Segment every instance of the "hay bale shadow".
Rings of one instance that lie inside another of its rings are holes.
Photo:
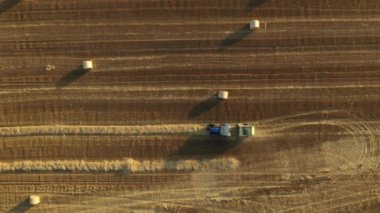
[[[232,46],[243,39],[248,36],[252,33],[252,30],[250,30],[250,26],[249,24],[245,24],[245,25],[228,36],[220,43],[219,51],[222,51]]]
[[[201,102],[193,108],[189,114],[188,118],[193,118],[198,116],[208,111],[213,108],[217,105],[223,100],[219,98],[218,99],[217,94],[216,94],[211,97]]]
[[[29,210],[29,209],[33,207],[29,202],[29,198],[28,198],[24,200],[16,206],[9,211],[9,213],[16,213],[25,212]]]
[[[57,88],[61,88],[67,86],[72,83],[72,82],[76,80],[87,73],[87,71],[85,70],[83,70],[82,66],[79,66],[67,74],[57,81],[56,86]]]
[[[3,0],[2,2],[1,0],[0,7],[0,14],[5,12],[13,7],[20,2],[22,1],[20,0]]]
[[[252,10],[256,8],[257,7],[258,7],[264,3],[265,3],[266,0],[249,0],[246,6],[247,10]]]

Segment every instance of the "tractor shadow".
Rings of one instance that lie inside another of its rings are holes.
[[[28,198],[24,200],[16,206],[10,210],[9,209],[9,213],[15,213],[26,212],[34,206],[30,205],[29,200]]]
[[[210,159],[215,158],[225,153],[243,141],[239,140],[235,140],[217,135],[208,135],[204,136],[198,135],[190,136],[178,150],[170,156],[170,160],[177,161],[175,160],[194,159]]]
[[[221,42],[219,47],[218,51],[222,51],[232,46],[240,41],[251,34],[252,32],[252,30],[250,30],[250,26],[249,24],[245,24],[245,25],[228,36]]]
[[[59,89],[69,85],[73,82],[81,77],[87,73],[87,71],[85,70],[83,70],[82,66],[78,66],[78,67],[67,74],[60,79],[56,82],[56,87]]]
[[[5,12],[13,7],[17,4],[23,0],[3,0],[2,2],[1,0],[0,7],[0,14]]]
[[[190,112],[188,116],[190,118],[194,118],[210,110],[219,104],[222,100],[223,99],[218,98],[216,93],[214,95],[196,105]]]

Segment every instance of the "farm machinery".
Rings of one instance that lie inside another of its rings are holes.
[[[255,133],[255,129],[253,125],[239,123],[233,126],[231,124],[225,123],[219,125],[212,123],[207,126],[207,128],[208,132],[212,135],[219,135],[225,137],[231,137],[232,135],[240,137],[246,137],[253,136]]]

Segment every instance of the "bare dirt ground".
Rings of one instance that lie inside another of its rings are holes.
[[[380,147],[378,137],[380,133],[380,53],[380,2],[375,0],[170,0],[0,0],[0,212],[274,212],[380,212]],[[210,122],[249,122],[256,125],[256,137],[238,140],[207,136],[203,127]],[[39,194],[43,203],[34,207],[29,206],[26,198],[32,194]],[[230,94],[228,101],[218,101],[214,96],[218,89],[228,90]],[[93,59],[95,68],[89,72],[81,72],[81,61]],[[260,30],[250,31],[247,24],[250,19],[259,19],[262,23]]]

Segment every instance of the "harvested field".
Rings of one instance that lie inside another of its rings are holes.
[[[378,212],[380,208],[380,60],[380,1],[374,0],[178,0],[0,0],[0,212],[272,212]],[[257,134],[248,138],[224,138],[206,133],[207,123],[253,123]],[[27,199],[30,194],[41,195],[41,205],[30,206]],[[93,59],[94,70],[82,72],[82,61]],[[229,90],[229,99],[221,101],[215,97],[218,90]],[[248,24],[253,18],[261,21],[261,29],[251,31]]]

